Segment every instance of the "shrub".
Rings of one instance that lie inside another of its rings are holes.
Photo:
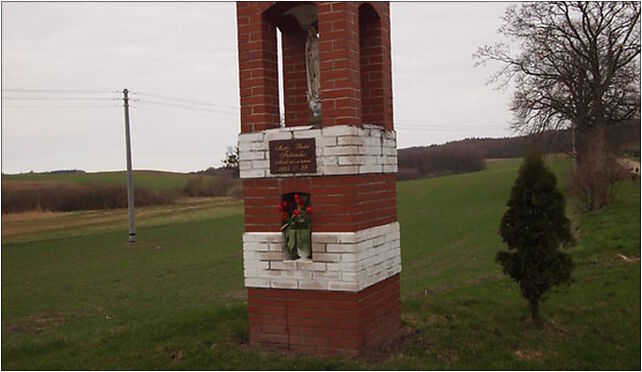
[[[233,182],[232,182],[230,186],[227,190],[225,196],[236,198],[242,198],[243,192],[242,184],[238,179]]]
[[[533,152],[527,156],[519,170],[518,177],[512,189],[507,209],[501,220],[500,233],[509,251],[499,251],[495,259],[503,268],[504,273],[510,275],[519,285],[522,294],[529,302],[532,320],[539,320],[539,302],[545,300],[551,287],[570,282],[573,265],[570,255],[559,250],[561,246],[571,245],[575,242],[570,229],[570,222],[565,215],[565,196],[557,189],[555,176],[544,164],[540,154]]]
[[[468,151],[448,146],[431,146],[406,149],[398,151],[398,164],[400,171],[397,177],[401,180],[421,177],[460,173],[482,170],[486,168],[485,161],[477,151]]]
[[[215,176],[193,176],[188,179],[183,189],[184,194],[190,197],[203,197],[226,196],[230,196],[237,197],[241,195],[241,184],[240,180],[226,175],[219,175]]]
[[[3,182],[2,189],[2,213],[12,213],[28,211],[67,211],[127,208],[126,186],[122,185],[90,184],[73,184],[50,182]],[[142,187],[135,187],[135,206],[159,205],[172,203],[176,197],[176,192],[165,191],[161,192],[151,191]]]
[[[421,172],[417,169],[413,168],[398,168],[398,171],[396,175],[396,179],[400,181],[407,180],[417,179],[422,177],[422,176]]]
[[[606,160],[606,165],[602,167],[596,167],[590,162],[594,159],[588,159],[582,164],[575,162],[569,176],[569,188],[571,193],[582,210],[590,210],[597,206],[602,206],[614,201],[616,195],[615,190],[616,181],[630,177],[630,172],[619,163],[613,154],[609,154]],[[596,192],[596,190],[603,190],[604,192]],[[600,200],[600,198],[607,198],[607,200]]]

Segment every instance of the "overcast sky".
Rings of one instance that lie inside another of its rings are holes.
[[[133,159],[134,169],[156,169],[185,172],[221,165],[227,147],[236,144],[239,129],[236,15],[234,3],[80,3],[76,2],[50,3],[2,2],[2,172],[9,173],[75,168],[90,171],[125,169],[125,151],[122,101],[116,101],[124,87],[134,92],[131,113]],[[471,54],[482,44],[498,41],[497,30],[507,3],[391,3],[394,118],[399,148],[440,143],[468,137],[493,137],[513,135],[508,128],[510,92],[498,92],[484,85],[493,68],[474,68]],[[74,94],[67,92],[34,92],[35,90],[78,91]],[[174,96],[186,101],[166,99]]]

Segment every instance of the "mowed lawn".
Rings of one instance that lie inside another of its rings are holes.
[[[580,215],[568,206],[581,242],[572,252],[576,265],[573,285],[556,290],[542,307],[542,324],[528,322],[528,309],[515,284],[503,276],[493,257],[502,246],[497,228],[520,163],[519,159],[489,161],[487,171],[398,183],[398,210],[402,236],[402,316],[405,338],[381,352],[350,359],[325,359],[256,350],[247,345],[248,324],[242,268],[241,237],[243,230],[242,202],[229,199],[185,200],[171,206],[138,209],[138,242],[131,248],[127,240],[126,210],[2,216],[2,369],[640,369],[640,181],[622,181],[617,188],[617,201],[603,210]],[[559,177],[561,188],[565,191],[569,159],[552,158],[548,161]]]

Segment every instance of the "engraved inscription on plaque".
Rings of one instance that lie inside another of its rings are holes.
[[[276,140],[269,142],[270,171],[273,174],[296,173],[316,173],[316,147],[314,138],[306,139]]]

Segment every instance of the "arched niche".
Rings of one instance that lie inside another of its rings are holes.
[[[382,35],[381,19],[375,8],[370,3],[364,3],[358,8],[359,28],[359,60],[361,84],[361,116],[363,123],[374,124],[383,126],[385,121],[384,110],[384,77],[383,73],[384,55],[384,49]]]
[[[307,97],[307,82],[305,56],[306,38],[305,28],[311,26],[318,32],[318,17],[316,4],[311,2],[278,2],[266,9],[262,15],[265,21],[281,32],[281,50],[276,52],[281,54],[283,66],[282,72],[283,90],[284,124],[288,127],[306,125],[310,124],[312,114],[309,105]]]

